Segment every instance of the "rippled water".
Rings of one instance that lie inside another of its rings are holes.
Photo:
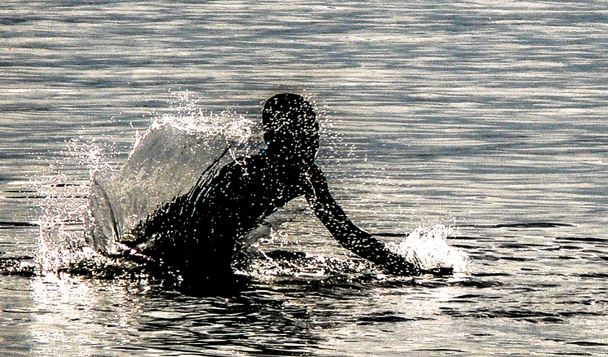
[[[310,355],[344,356],[459,355],[600,355],[608,350],[606,201],[608,126],[604,116],[608,113],[608,8],[605,1],[348,2],[294,3],[216,1],[207,3],[99,1],[24,2],[8,0],[0,6],[0,253],[2,268],[29,263],[39,249],[39,218],[61,212],[63,228],[77,238],[85,227],[74,218],[84,198],[77,188],[89,181],[90,147],[101,148],[111,164],[124,162],[137,130],[145,130],[155,117],[171,111],[175,92],[189,91],[209,113],[230,109],[251,119],[259,118],[261,102],[278,91],[312,92],[327,119],[319,163],[328,174],[333,193],[356,223],[385,240],[398,241],[401,234],[440,223],[457,227],[449,242],[465,250],[472,259],[468,274],[410,279],[380,279],[370,276],[328,278],[300,277],[254,280],[228,293],[199,297],[165,288],[145,279],[100,279],[71,274],[30,275],[25,267],[13,269],[21,274],[0,275],[0,353],[4,356],[63,356]],[[288,236],[282,244],[292,250],[339,258],[346,256],[315,220],[304,217],[284,228]],[[48,193],[65,193],[49,200]]]

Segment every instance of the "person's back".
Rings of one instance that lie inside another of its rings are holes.
[[[233,162],[222,168],[212,180],[204,185],[197,185],[187,194],[179,197],[163,207],[150,219],[141,223],[136,232],[137,240],[127,243],[141,253],[152,257],[158,262],[170,268],[179,269],[182,274],[200,276],[231,274],[230,266],[243,237],[260,223],[262,219],[284,205],[290,200],[303,194],[299,176],[279,171],[266,154],[257,155]]]

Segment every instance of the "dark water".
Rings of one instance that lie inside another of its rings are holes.
[[[442,223],[457,227],[449,242],[466,251],[472,261],[467,272],[452,276],[411,279],[380,279],[374,276],[288,277],[255,280],[228,294],[198,297],[161,287],[145,279],[100,279],[71,274],[31,275],[17,266],[18,274],[0,275],[0,354],[4,356],[192,356],[277,355],[380,356],[601,355],[608,351],[606,200],[608,127],[605,117],[608,112],[608,7],[605,1],[449,2],[329,2],[304,4],[264,2],[151,2],[5,1],[0,6],[0,254],[3,268],[29,263],[40,250],[38,222],[65,233],[64,242],[79,241],[85,228],[77,218],[84,208],[90,164],[100,157],[118,167],[126,158],[137,130],[145,130],[156,116],[174,112],[175,93],[187,91],[209,113],[228,109],[257,120],[262,102],[278,91],[312,92],[327,119],[319,163],[328,174],[333,193],[356,223],[386,240],[401,240],[395,235]],[[304,217],[285,227],[288,236],[279,243],[291,250],[344,259],[345,255],[315,220]]]

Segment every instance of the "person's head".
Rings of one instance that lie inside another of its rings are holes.
[[[313,163],[319,147],[319,126],[313,106],[304,98],[298,94],[285,93],[274,96],[267,100],[263,109],[262,118],[264,130],[264,138],[269,150],[276,159],[298,165],[309,165]]]

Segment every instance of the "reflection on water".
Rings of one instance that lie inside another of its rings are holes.
[[[452,353],[459,355],[483,355],[504,347],[515,353],[525,354],[535,346],[545,352],[570,345],[570,349],[591,352],[604,349],[602,323],[606,317],[605,301],[584,301],[576,314],[547,306],[508,307],[517,297],[502,295],[503,278],[478,276],[385,281],[331,282],[289,279],[267,284],[253,283],[230,296],[195,297],[157,288],[144,281],[96,280],[63,275],[58,277],[39,277],[32,280],[28,299],[23,306],[6,306],[2,310],[22,326],[21,334],[31,336],[31,343],[22,347],[34,356],[92,355],[101,351],[108,356],[137,355],[160,356],[207,355],[230,356],[240,353],[270,355],[334,355],[338,354],[375,355],[397,355],[413,351],[421,354]],[[451,341],[465,338],[470,343],[454,345]],[[519,288],[511,283],[511,293],[516,293]],[[570,337],[567,341],[559,339],[564,333]],[[599,327],[589,331],[588,324]]]
[[[110,356],[120,356],[139,351],[151,356],[208,355],[230,356],[239,353],[298,356],[315,354],[320,346],[330,346],[344,338],[345,331],[355,326],[364,330],[370,326],[407,322],[420,322],[441,314],[440,303],[450,300],[460,289],[458,279],[450,279],[434,282],[437,286],[430,291],[408,281],[397,281],[382,283],[335,283],[327,284],[322,281],[288,280],[271,284],[252,284],[232,296],[194,297],[155,288],[142,281],[119,281],[94,280],[66,275],[33,278],[31,285],[32,308],[5,310],[14,313],[20,313],[30,319],[22,332],[31,334],[34,347],[30,355],[42,356],[63,355],[93,355],[102,349]],[[408,297],[389,311],[378,309],[388,297],[377,293],[388,287]]]
[[[29,330],[36,344],[32,351],[35,355],[42,356],[56,355],[60,353],[66,355],[83,356],[96,354],[102,345],[117,346],[128,345],[136,316],[142,312],[134,299],[142,289],[134,284],[127,287],[119,283],[109,284],[103,281],[87,280],[76,277],[47,275],[49,276],[35,278],[32,282],[32,293],[35,304],[37,310],[33,312],[33,322]]]

